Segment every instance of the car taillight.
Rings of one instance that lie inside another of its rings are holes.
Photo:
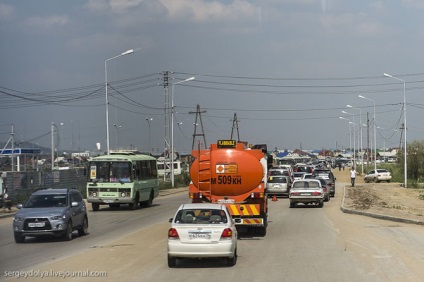
[[[231,229],[229,228],[225,228],[227,229],[224,229],[221,235],[221,239],[231,239],[233,235],[233,233]]]
[[[170,228],[168,232],[168,239],[179,239],[179,236],[177,230],[174,228]]]
[[[290,194],[294,196],[299,196],[300,194],[300,192],[291,192]]]
[[[323,191],[326,192],[327,190],[326,186],[325,188],[324,186]]]
[[[312,195],[315,196],[319,196],[323,194],[320,192],[313,192]]]

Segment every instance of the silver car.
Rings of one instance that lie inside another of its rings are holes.
[[[59,236],[64,240],[72,240],[72,232],[77,229],[80,236],[88,234],[88,219],[86,206],[81,194],[77,189],[68,189],[45,189],[34,192],[29,198],[24,205],[18,203],[17,208],[20,209],[14,216],[13,224],[14,238],[16,243],[24,243],[26,236],[34,237],[37,236],[52,235]]]
[[[170,219],[171,226],[168,232],[168,267],[175,267],[178,258],[222,258],[228,266],[235,266],[237,259],[237,232],[234,221],[231,216],[225,205],[219,204],[196,203],[192,204],[184,204],[179,207],[174,217]]]
[[[324,192],[322,188],[319,180],[315,179],[305,179],[301,180],[295,180],[292,185],[289,195],[290,203],[290,208],[295,207],[299,202],[305,205],[310,204],[315,204],[319,207],[323,207],[324,203]]]
[[[267,182],[267,192],[268,196],[278,195],[279,196],[283,195],[288,196],[290,189],[291,183],[290,178],[286,176],[282,176],[278,175],[279,176],[269,176]]]

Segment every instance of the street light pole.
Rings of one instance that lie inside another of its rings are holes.
[[[354,162],[353,160],[352,166],[356,166],[356,144],[355,131],[355,127],[353,126],[353,156]],[[355,123],[354,114],[344,111],[342,111],[342,113],[347,114],[352,116],[353,121],[352,125],[353,123],[353,125],[357,123]]]
[[[361,165],[362,175],[364,172],[364,167],[363,162],[364,164],[363,155],[363,146],[362,142],[363,137],[362,132],[362,126],[361,109],[359,108],[355,108],[359,110],[360,116],[359,122],[360,130],[360,144],[359,143],[358,146],[360,145],[361,158]],[[347,107],[352,108],[354,107],[350,105],[346,105],[348,106]]]
[[[374,157],[374,165],[375,171],[377,170],[376,159],[377,154],[376,135],[376,117],[375,104],[375,100],[370,99],[365,97],[361,95],[358,95],[359,98],[365,99],[373,102],[374,108],[374,113],[373,117],[374,121],[373,125],[374,131],[374,148],[375,152]]]
[[[403,82],[403,99],[404,99],[403,103],[404,123],[404,171],[404,187],[407,188],[407,125],[406,120],[407,122],[406,115],[406,81],[402,79],[398,78],[387,73],[382,74],[386,77],[392,78],[397,80]]]
[[[135,51],[132,49],[131,49],[124,52],[119,55],[113,57],[106,60],[105,61],[105,91],[106,115],[106,134],[107,150],[107,154],[110,154],[110,150],[109,131],[109,111],[108,92],[108,88],[107,69],[107,62],[111,60],[125,55],[131,54]]]
[[[148,147],[149,153],[151,153],[151,141],[150,137],[151,139],[150,134],[150,121],[154,120],[152,119],[154,118],[145,118],[148,124],[148,133],[149,141],[148,145],[149,143],[149,149]]]
[[[55,127],[58,132],[58,128],[54,123],[53,121],[51,124],[51,144],[52,148],[51,146],[52,163],[52,171],[54,171],[54,166],[55,152],[54,154],[55,149],[54,140],[54,133]]]
[[[186,79],[172,84],[172,91],[171,96],[172,94],[171,101],[171,186],[173,189],[174,185],[174,87],[177,83],[178,84],[193,80],[195,79],[195,77],[191,77]]]
[[[119,128],[122,128],[122,126],[115,124],[112,125],[116,128],[117,134],[116,139],[117,145],[117,149],[119,149]]]
[[[349,149],[353,148],[352,147],[352,134],[350,126],[350,120],[343,117],[338,117],[341,119],[345,120],[349,122],[349,143],[350,141],[349,147],[350,147]],[[351,160],[352,162],[352,158],[351,156]]]

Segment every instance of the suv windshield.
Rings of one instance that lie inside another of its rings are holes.
[[[39,194],[37,195],[32,195],[28,200],[25,205],[25,208],[37,208],[56,207],[62,207],[67,206],[67,195],[65,194],[47,194],[45,195]]]

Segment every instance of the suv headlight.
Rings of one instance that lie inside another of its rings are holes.
[[[19,222],[24,220],[24,218],[19,216],[15,216],[14,219],[15,222]]]
[[[53,220],[66,219],[66,215],[56,215],[58,216],[54,216],[49,219]]]

